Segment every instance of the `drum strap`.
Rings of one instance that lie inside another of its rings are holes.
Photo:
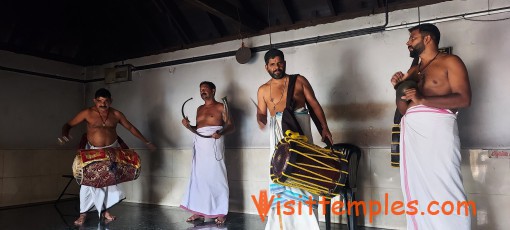
[[[391,140],[391,154],[390,163],[392,167],[399,167],[400,159],[400,122],[403,116],[397,108],[394,115],[394,119],[393,123]],[[411,68],[415,66],[418,66],[419,61],[419,57],[415,57],[417,58],[414,58],[412,63],[410,67]]]
[[[289,75],[289,82],[288,87],[286,107],[282,115],[282,130],[284,134],[287,130],[291,130],[299,133],[302,135],[304,134],[294,114],[295,106],[295,102],[293,97],[295,85],[297,78],[300,74],[296,74],[292,75]],[[317,128],[318,132],[322,134],[323,129],[317,116],[311,107],[308,101],[305,100],[306,106],[308,109],[311,118]],[[325,143],[330,147],[333,143]]]
[[[304,133],[295,116],[294,112],[295,108],[294,107],[295,102],[293,98],[293,96],[295,85],[296,80],[298,75],[296,74],[294,75],[289,75],[289,82],[288,86],[287,95],[286,107],[283,112],[282,117],[282,133],[284,133],[288,130],[290,130],[294,132],[298,132],[299,134],[304,135]]]

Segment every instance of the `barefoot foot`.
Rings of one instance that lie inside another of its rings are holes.
[[[202,220],[205,218],[199,215],[193,214],[195,215],[190,216],[186,221],[187,222],[192,222],[196,220]]]
[[[224,224],[226,220],[226,216],[219,216],[221,217],[217,217],[215,220],[215,223],[218,225],[222,225]]]
[[[78,219],[74,221],[74,224],[79,226],[83,225],[84,221],[85,223],[86,218],[86,214],[85,213],[81,213],[83,214],[80,214]]]
[[[107,211],[105,211],[103,215],[103,216],[105,219],[105,223],[109,223],[115,220],[116,218],[116,216],[110,215],[112,214]]]

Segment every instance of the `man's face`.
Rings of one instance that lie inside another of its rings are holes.
[[[200,92],[201,98],[205,100],[207,99],[214,98],[215,90],[210,88],[207,84],[204,84],[200,85]]]
[[[279,57],[277,55],[277,57],[270,59],[269,60],[265,67],[270,76],[275,79],[280,79],[285,76],[286,64],[286,62]]]
[[[414,58],[419,57],[419,56],[425,49],[424,38],[425,37],[420,34],[419,30],[415,30],[411,32],[410,35],[409,39],[406,44],[408,47],[410,53],[410,57]]]
[[[99,97],[97,98],[95,98],[94,101],[96,108],[98,108],[100,110],[108,110],[110,107],[112,101],[111,98]]]

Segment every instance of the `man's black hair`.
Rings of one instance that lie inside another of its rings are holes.
[[[421,24],[413,27],[408,30],[410,32],[415,31],[413,30],[418,30],[422,36],[430,35],[433,41],[435,41],[436,45],[439,45],[440,37],[440,32],[438,28],[434,25],[433,24],[425,23],[426,24]]]
[[[284,59],[285,61],[283,52],[277,49],[272,48],[266,52],[264,56],[264,59],[267,66],[268,63],[270,58],[271,59],[272,59],[276,57],[280,57],[283,61]]]
[[[200,83],[200,86],[204,84],[206,84],[210,89],[214,89],[215,91],[216,87],[214,84],[214,83],[208,81],[204,81]]]
[[[106,98],[110,98],[111,100],[111,94],[108,89],[103,88],[98,89],[95,93],[95,97],[96,99],[100,97]]]

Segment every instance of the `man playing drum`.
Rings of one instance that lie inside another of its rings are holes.
[[[102,88],[96,91],[93,101],[95,105],[81,111],[72,119],[62,126],[62,137],[58,139],[64,142],[69,140],[69,133],[71,128],[85,121],[87,124],[87,138],[88,142],[86,146],[87,149],[100,149],[110,147],[119,147],[118,136],[116,130],[117,124],[120,124],[133,134],[136,137],[145,143],[150,150],[154,150],[157,148],[142,135],[136,127],[129,122],[122,112],[110,107],[112,100],[110,92],[106,89]],[[84,185],[80,186],[80,217],[73,223],[77,225],[82,225],[86,218],[86,213],[95,207],[99,214],[100,214],[104,207],[104,214],[105,222],[113,221],[116,217],[109,213],[108,209],[125,198],[123,192],[115,185],[102,188],[97,188]]]
[[[229,115],[227,107],[222,103],[215,100],[216,86],[211,82],[205,81],[200,83],[200,94],[205,103],[197,108],[196,126],[191,126],[187,117],[183,117],[182,124],[196,134],[193,143],[193,156],[191,173],[186,193],[185,193],[180,207],[194,214],[185,221],[190,222],[197,220],[207,218],[215,218],[215,223],[221,225],[226,221],[225,217],[228,212],[229,196],[229,192],[226,169],[224,159],[224,135],[231,133],[235,130],[232,117]]]
[[[267,110],[269,110],[270,118],[270,154],[272,155],[274,151],[276,143],[281,139],[283,133],[281,129],[282,113],[286,107],[288,86],[290,75],[286,74],[286,64],[283,52],[276,49],[270,49],[264,56],[266,70],[272,78],[269,81],[259,87],[257,95],[258,104],[257,115],[257,120],[260,128],[264,129],[267,123]],[[313,90],[307,79],[301,75],[297,75],[293,95],[295,116],[303,132],[308,138],[309,142],[312,142],[310,120],[310,116],[307,109],[313,110],[317,117],[322,129],[321,135],[324,141],[328,141],[333,144],[331,132],[329,130],[323,110],[316,98]],[[268,215],[268,221],[266,225],[266,229],[282,229],[296,229],[296,228],[312,230],[319,229],[317,218],[315,213],[303,212],[300,216],[297,212],[292,215],[284,215],[278,216],[275,206],[275,201]],[[303,199],[307,199],[311,194],[301,189],[293,188],[271,183],[270,188],[271,193],[276,196],[280,195],[283,200],[279,200],[282,204],[287,200],[291,199],[304,204]],[[305,109],[305,104],[309,104],[309,108]]]

